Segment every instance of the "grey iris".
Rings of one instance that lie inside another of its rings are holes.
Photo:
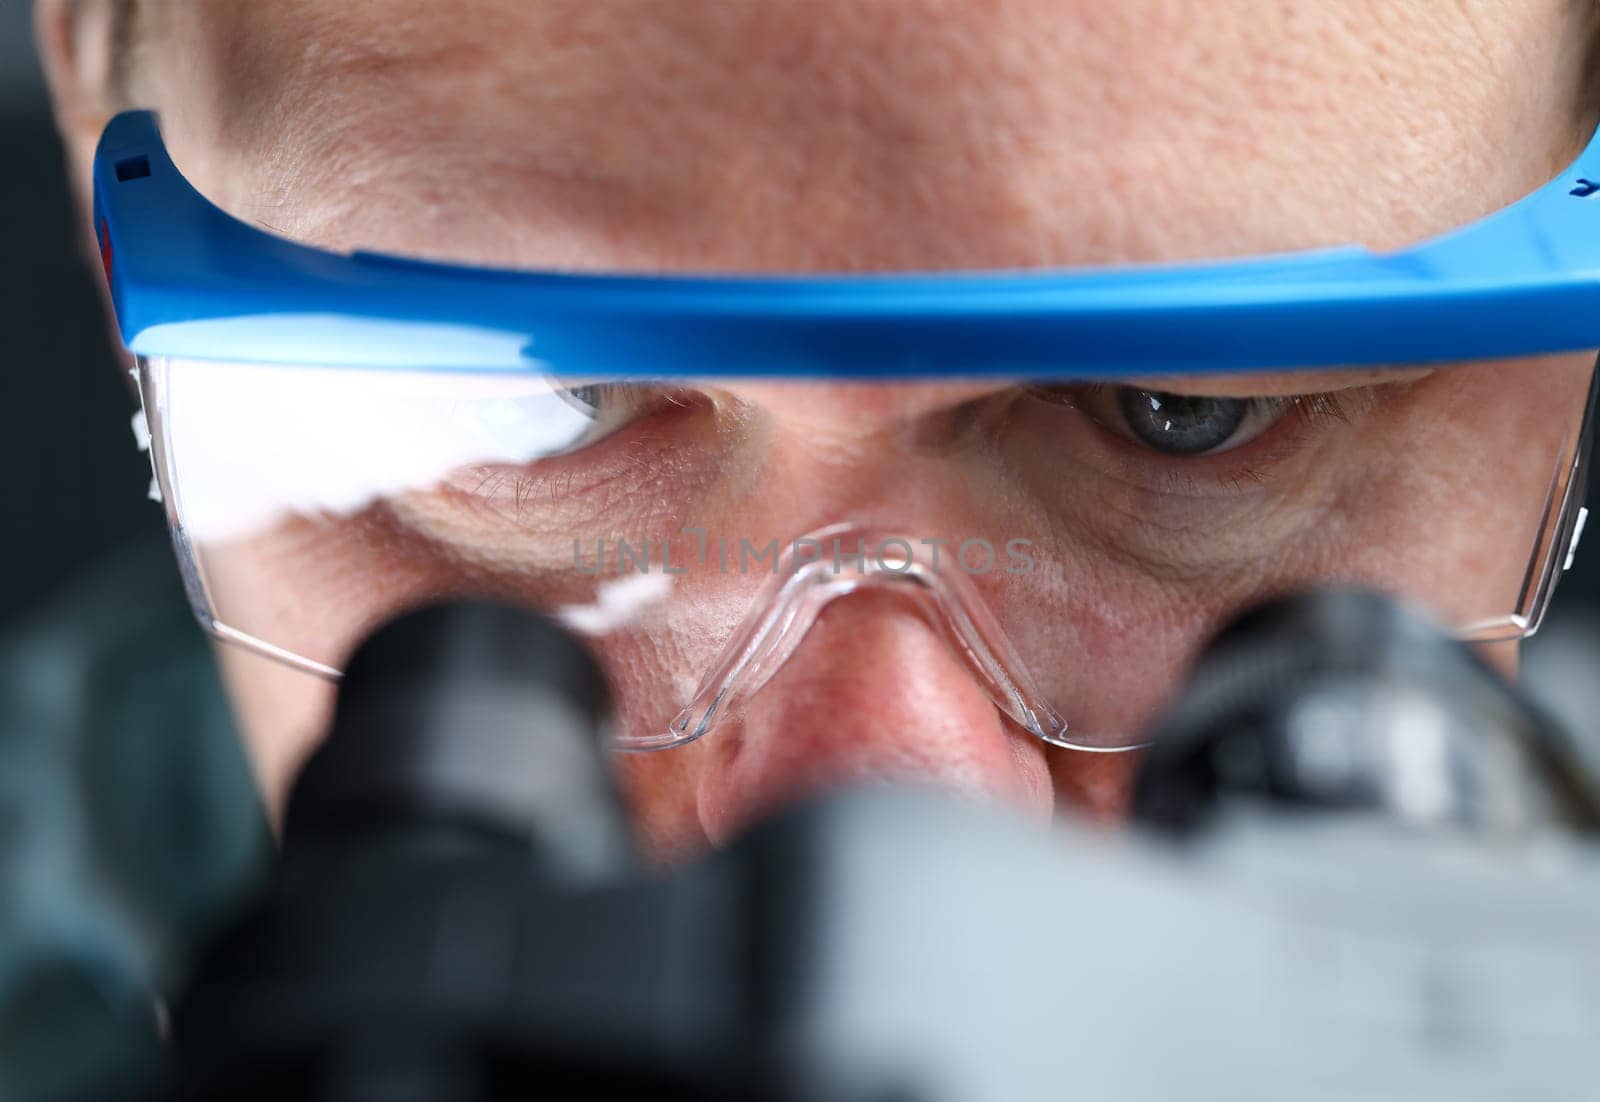
[[[597,419],[601,411],[608,387],[602,384],[593,384],[577,386],[562,386],[558,384],[555,388],[557,394],[570,405],[593,419]]]
[[[1154,449],[1175,455],[1197,455],[1222,446],[1236,433],[1249,411],[1250,399],[1204,397],[1122,388],[1118,394],[1118,407],[1127,425],[1139,440]]]

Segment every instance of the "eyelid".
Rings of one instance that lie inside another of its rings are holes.
[[[557,390],[563,400],[575,410],[590,418],[590,430],[568,450],[568,454],[583,450],[625,427],[642,414],[664,403],[683,404],[680,396],[673,391],[653,384],[608,382],[588,383],[557,383]]]
[[[1371,368],[1317,369],[1296,371],[1249,373],[1233,373],[1205,376],[1152,376],[1126,379],[1110,385],[1123,385],[1137,389],[1176,394],[1190,397],[1247,398],[1307,397],[1314,395],[1418,381],[1436,372],[1439,368],[1432,366],[1392,366]]]

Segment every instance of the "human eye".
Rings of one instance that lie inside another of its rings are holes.
[[[627,426],[641,414],[670,399],[660,388],[637,384],[609,383],[558,384],[554,388],[557,395],[587,421],[587,428],[580,432],[567,450],[576,450],[597,442]]]
[[[1257,397],[1219,396],[1180,393],[1132,386],[1102,384],[1073,387],[1036,387],[1033,392],[1043,400],[1075,409],[1098,426],[1145,451],[1176,459],[1216,456],[1242,449],[1288,422],[1306,426],[1326,418],[1346,420],[1348,397],[1335,392]]]
[[[545,378],[538,385],[457,397],[448,419],[454,430],[479,448],[481,461],[493,464],[531,464],[577,453],[595,446],[630,427],[674,398],[660,387],[629,383],[580,383]]]

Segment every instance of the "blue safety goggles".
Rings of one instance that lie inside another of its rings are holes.
[[[657,378],[721,373],[839,378],[1218,372],[1320,365],[1438,362],[1600,348],[1600,138],[1549,185],[1482,221],[1405,251],[1379,255],[1356,246],[1208,264],[1063,271],[872,276],[747,278],[572,275],[470,268],[360,252],[338,255],[296,244],[229,217],[196,192],[172,165],[152,113],[130,111],[111,120],[94,166],[96,226],[124,342],[139,355],[389,367],[414,366],[600,374],[647,362]]]
[[[1600,137],[1554,181],[1489,218],[1412,248],[1381,255],[1357,246],[1212,263],[1054,271],[830,276],[583,275],[481,268],[309,247],[247,225],[210,204],[174,168],[152,114],[130,111],[108,125],[94,161],[94,222],[122,339],[137,359],[158,478],[198,617],[216,635],[330,677],[364,628],[408,603],[465,592],[539,604],[593,635],[623,688],[622,744],[648,749],[688,742],[731,715],[787,661],[828,602],[863,588],[889,588],[949,641],[1005,716],[1048,742],[1094,750],[1134,746],[1164,682],[1207,629],[1243,601],[1303,585],[1356,581],[1415,597],[1480,641],[1514,639],[1535,629],[1579,528],[1600,315]],[[1322,380],[1302,393],[1249,394],[1251,373],[1433,363],[1459,366],[1349,393]],[[857,401],[867,381],[893,382],[904,399]],[[1481,361],[1517,357],[1527,384]],[[1213,395],[1184,378],[1237,380]],[[819,434],[852,442],[820,454]]]

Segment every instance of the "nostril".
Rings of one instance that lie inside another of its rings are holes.
[[[744,713],[712,734],[697,797],[701,826],[709,840],[720,845],[753,820],[802,799],[842,786],[887,781],[932,785],[1016,805],[1048,819],[1053,796],[1041,742],[1008,723],[962,661],[909,603],[892,591],[866,591],[836,600],[825,608],[790,659],[749,702]]]

